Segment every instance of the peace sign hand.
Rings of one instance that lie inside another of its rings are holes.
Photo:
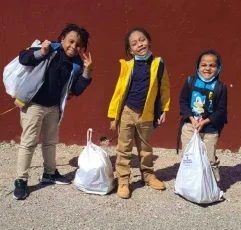
[[[93,66],[92,65],[92,61],[90,52],[88,56],[84,53],[83,55],[84,59],[84,69],[89,70],[87,71],[92,71]]]

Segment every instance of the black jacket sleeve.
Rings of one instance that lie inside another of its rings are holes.
[[[89,79],[85,78],[81,75],[79,75],[74,81],[71,87],[71,92],[74,96],[78,96],[82,94],[84,91],[90,84],[92,80],[92,78]]]
[[[19,60],[20,64],[27,66],[36,66],[47,56],[42,56],[40,52],[40,48],[29,48],[29,49],[21,51],[19,55]]]
[[[189,99],[190,95],[190,94],[189,90],[190,91],[188,83],[188,81],[187,79],[182,89],[179,99],[180,108],[181,114],[184,120],[188,119],[191,115],[192,117],[192,111],[190,105]]]
[[[221,94],[216,103],[217,103],[214,109],[214,111],[209,117],[210,120],[212,124],[216,127],[223,126],[226,122],[227,124],[227,88],[225,84],[223,84],[222,87]]]

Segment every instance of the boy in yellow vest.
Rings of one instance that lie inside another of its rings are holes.
[[[117,124],[119,129],[118,136],[117,155],[116,168],[118,180],[118,189],[117,193],[120,198],[130,198],[129,180],[130,176],[130,164],[133,142],[135,139],[140,161],[140,168],[143,181],[153,189],[162,190],[166,189],[164,183],[157,179],[153,171],[153,152],[150,144],[150,140],[154,127],[154,123],[159,126],[165,122],[166,118],[166,112],[169,111],[170,99],[170,89],[167,71],[161,58],[154,58],[150,50],[151,38],[147,31],[142,28],[134,28],[126,34],[125,41],[125,49],[127,56],[134,58],[129,61],[121,60],[121,69],[119,78],[111,101],[109,107],[108,116],[111,120],[110,127],[111,130],[116,130]],[[155,116],[159,112],[158,117]]]

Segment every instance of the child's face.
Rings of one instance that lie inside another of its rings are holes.
[[[145,35],[141,32],[140,31],[136,31],[132,33],[129,38],[130,49],[130,53],[133,55],[144,56],[146,55],[150,47],[150,44],[148,40]]]
[[[76,56],[81,52],[82,46],[81,42],[82,43],[80,35],[78,35],[78,33],[74,31],[70,31],[61,41],[61,43],[66,55],[71,58],[72,57]]]
[[[199,66],[199,71],[203,78],[208,79],[212,79],[210,78],[214,77],[217,72],[218,68],[217,61],[217,57],[215,55],[209,54],[205,54],[207,55],[203,55],[200,61]]]

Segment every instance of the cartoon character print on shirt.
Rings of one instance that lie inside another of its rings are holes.
[[[206,96],[201,95],[201,93],[194,91],[193,91],[191,103],[192,112],[194,113],[194,116],[199,117],[200,117],[203,112],[204,114],[204,108],[203,108],[205,104],[206,98]]]

